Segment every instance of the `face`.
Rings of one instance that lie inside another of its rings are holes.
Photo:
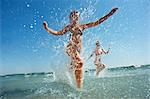
[[[80,13],[77,11],[72,11],[70,14],[70,20],[73,21],[78,21],[80,16]]]
[[[96,43],[96,46],[100,46],[100,42],[98,40]]]

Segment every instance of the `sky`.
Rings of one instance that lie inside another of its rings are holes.
[[[57,69],[62,69],[67,67],[69,63],[69,58],[64,51],[65,46],[69,40],[69,32],[64,35],[60,36],[55,36],[47,33],[43,26],[43,21],[47,21],[51,29],[59,30],[69,23],[69,15],[72,10],[78,10],[81,14],[80,23],[84,23],[88,22],[95,21],[108,13],[114,7],[118,7],[119,9],[114,15],[104,22],[98,26],[88,29],[83,32],[83,47],[81,55],[84,60],[84,68],[95,68],[93,62],[94,57],[87,61],[87,57],[91,54],[92,50],[94,49],[96,40],[99,40],[102,44],[103,48],[107,50],[109,45],[111,44],[110,54],[106,55],[103,55],[102,59],[107,68],[132,65],[149,64],[150,62],[150,11],[149,13],[150,5],[150,0],[1,0],[0,3],[1,7],[0,14],[0,38],[0,75],[18,73],[41,72],[46,72]]]

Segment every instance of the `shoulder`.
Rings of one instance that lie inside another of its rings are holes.
[[[88,27],[87,26],[86,24],[80,24],[79,26],[81,30],[83,30]]]
[[[71,27],[70,24],[68,26],[67,24],[64,28],[64,29],[69,31],[70,27]]]

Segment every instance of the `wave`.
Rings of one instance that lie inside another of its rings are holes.
[[[132,66],[128,66],[118,67],[112,68],[108,68],[108,70],[112,71],[125,70],[132,70],[137,69],[133,64]]]
[[[137,76],[121,77],[103,78],[86,78],[84,84],[83,90],[81,91],[78,90],[74,88],[70,85],[66,83],[56,81],[52,82],[47,82],[41,83],[43,82],[39,82],[39,84],[36,83],[37,86],[36,87],[32,87],[36,84],[30,80],[28,83],[20,83],[23,85],[21,86],[29,86],[29,82],[31,85],[30,87],[25,87],[25,89],[21,88],[18,88],[18,86],[15,87],[15,89],[6,89],[0,90],[3,92],[0,94],[0,98],[1,97],[5,99],[48,99],[81,99],[105,99],[117,98],[133,98],[140,97],[141,99],[148,98],[147,94],[148,95],[149,95],[147,91],[149,87],[147,83],[148,79],[146,79],[150,76],[146,75],[140,75],[142,76]],[[108,93],[109,91],[109,95]]]
[[[113,68],[109,68],[107,69],[111,71],[124,70],[130,70],[141,69],[145,68],[143,69],[150,69],[150,64],[146,64],[148,65],[142,65],[138,66],[134,65],[128,66],[122,66]]]
[[[54,72],[39,72],[35,73],[27,73],[13,74],[9,74],[0,76],[1,77],[8,77],[12,76],[10,77],[14,76],[18,76],[19,77],[20,76],[25,77],[34,76],[38,75],[37,76],[41,75],[45,75],[49,76],[54,75]]]
[[[78,90],[77,90],[69,85],[70,84],[60,82],[56,82],[56,81],[54,82],[50,82],[44,83],[42,86],[41,84],[35,88],[32,87],[24,89],[18,88],[11,90],[13,89],[1,89],[0,96],[3,99],[3,97],[19,99],[19,98],[22,99],[22,97],[27,97],[24,99],[28,98],[30,98],[28,99],[40,96],[44,97],[45,95],[49,96],[60,97],[72,97],[70,96],[76,97],[77,94],[79,94]]]
[[[12,74],[0,76],[0,81],[2,82],[10,80],[17,80],[21,79],[23,80],[28,79],[32,79],[42,81],[43,79],[43,82],[53,82],[57,80],[58,81],[63,83],[67,83],[73,86],[75,84],[74,79],[73,77],[68,74],[69,75],[65,75],[65,73],[62,77],[61,75],[63,74],[58,75],[54,72],[41,72],[37,73],[28,73],[16,74]],[[138,66],[139,67],[133,65],[131,66],[125,66],[113,68],[108,68],[104,69],[101,73],[100,71],[99,77],[103,78],[108,77],[117,77],[130,76],[148,74],[149,76],[150,64],[146,64],[148,65],[144,65]],[[84,70],[84,77],[88,76],[95,77],[95,71],[97,70],[93,69],[86,69],[88,70]]]

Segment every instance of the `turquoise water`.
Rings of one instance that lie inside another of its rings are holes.
[[[84,81],[83,85],[84,85],[82,90],[77,90],[76,88],[69,84],[59,80],[56,80],[57,78],[53,72],[47,73],[38,73],[22,74],[18,74],[10,75],[0,76],[0,99],[149,99],[150,97],[150,65],[149,65],[136,68],[132,66],[128,67],[114,68],[105,69],[100,75],[100,77],[96,77],[93,75],[91,75],[94,71],[89,72],[84,74]]]

